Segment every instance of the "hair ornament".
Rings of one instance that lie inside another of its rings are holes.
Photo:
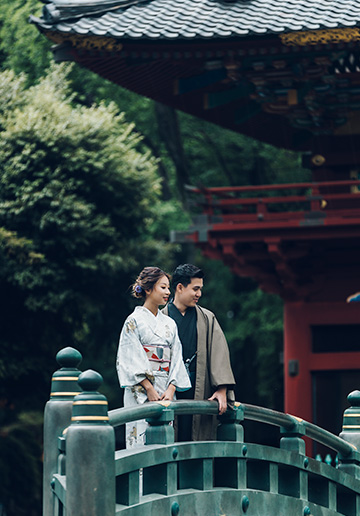
[[[138,294],[142,293],[143,290],[141,286],[140,285],[136,285],[134,289],[137,294],[138,292]]]

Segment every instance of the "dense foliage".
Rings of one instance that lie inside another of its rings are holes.
[[[137,149],[140,139],[133,126],[126,123],[115,104],[86,107],[73,104],[63,67],[56,67],[34,87],[26,88],[25,78],[7,69],[0,73],[0,168],[2,172],[0,186],[0,286],[1,296],[0,397],[3,407],[4,433],[1,441],[8,455],[15,445],[14,456],[24,453],[24,465],[29,455],[29,475],[36,474],[30,464],[37,465],[30,448],[26,449],[15,437],[27,432],[25,426],[20,433],[17,418],[28,421],[25,412],[31,409],[41,411],[49,395],[49,381],[55,367],[54,358],[57,351],[68,345],[76,346],[91,361],[107,358],[114,378],[114,359],[119,326],[128,312],[127,287],[142,264],[148,261],[170,263],[171,251],[166,243],[152,239],[153,226],[161,214],[167,214],[167,205],[159,206],[160,182],[156,172],[156,162],[152,156]],[[2,462],[2,471],[10,480],[15,458]],[[0,500],[6,502],[9,512],[15,500],[8,498],[7,484],[3,484]],[[113,394],[119,406],[121,400],[117,387]],[[107,363],[98,363],[106,377]],[[31,514],[26,498],[20,500]],[[19,515],[22,508],[16,505]]]
[[[268,146],[144,99],[76,66],[51,65],[50,43],[27,21],[28,15],[40,13],[41,3],[36,0],[3,0],[0,15],[0,312],[0,478],[7,478],[0,488],[0,502],[5,503],[8,516],[39,514],[41,461],[41,412],[48,397],[50,376],[56,367],[54,356],[61,347],[71,345],[79,349],[85,357],[81,368],[94,367],[106,378],[103,388],[113,407],[121,403],[114,365],[118,334],[124,319],[133,305],[127,290],[137,272],[145,265],[156,264],[169,271],[179,262],[192,261],[204,268],[206,275],[203,304],[216,313],[229,341],[239,400],[282,409],[282,301],[261,291],[252,280],[233,276],[223,264],[206,259],[192,247],[171,245],[168,241],[169,229],[185,229],[191,220],[185,195],[185,184],[216,186],[271,183],[306,180],[306,172],[301,168],[299,156]],[[28,486],[24,497],[16,496],[19,484]],[[23,465],[14,470],[13,463]]]
[[[3,342],[0,361],[1,370],[13,380],[38,371],[40,356],[47,374],[50,370],[45,366],[58,349],[70,342],[85,350],[94,349],[101,334],[103,342],[109,340],[103,331],[108,319],[109,302],[119,298],[118,287],[138,266],[140,259],[155,258],[158,252],[147,236],[156,209],[160,188],[154,158],[135,149],[139,139],[132,126],[124,123],[115,104],[90,107],[72,106],[65,77],[61,67],[57,67],[35,87],[25,90],[22,78],[15,77],[12,71],[2,71],[0,82],[0,164],[2,171],[0,190],[0,226],[2,230],[2,259],[1,292],[6,293],[7,313],[2,313]],[[25,335],[28,342],[21,361],[9,362],[10,350],[23,345]],[[146,242],[147,256],[143,256],[140,242]],[[23,247],[24,256],[19,257],[13,250]],[[115,331],[110,324],[108,332]]]

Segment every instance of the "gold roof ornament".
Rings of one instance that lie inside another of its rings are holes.
[[[55,43],[59,44],[69,42],[67,43],[71,43],[71,46],[77,49],[88,50],[95,50],[111,52],[117,52],[122,50],[123,46],[124,45],[117,40],[109,37],[84,36],[73,34],[64,34],[57,32],[48,31],[44,31],[44,33],[49,39]]]
[[[360,27],[355,27],[353,28],[330,29],[306,31],[300,31],[281,34],[279,36],[283,44],[289,46],[303,46],[323,44],[334,43],[347,43],[356,41],[360,41]]]

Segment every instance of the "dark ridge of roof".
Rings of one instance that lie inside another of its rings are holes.
[[[58,21],[70,20],[76,18],[92,15],[101,14],[112,11],[112,10],[126,7],[145,1],[143,0],[84,0],[79,2],[78,0],[47,0],[47,5],[44,6],[42,14],[44,20],[50,23],[54,23]]]
[[[44,6],[43,18],[31,18],[42,29],[52,30],[65,34],[133,39],[170,40],[180,39],[191,40],[195,38],[209,39],[214,38],[242,37],[253,35],[281,34],[285,32],[360,27],[360,0],[354,0],[184,0],[53,0]]]

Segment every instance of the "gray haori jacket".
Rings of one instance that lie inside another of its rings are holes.
[[[227,398],[230,405],[235,401],[235,397],[233,389],[235,381],[230,362],[230,356],[227,342],[223,332],[214,314],[210,311],[202,307],[196,306],[197,322],[197,358],[195,392],[194,400],[207,400],[216,391],[218,387],[224,385],[228,386]],[[206,440],[212,440],[216,439],[216,427],[218,423],[216,416],[206,415],[197,415],[193,416],[192,435],[193,441]],[[168,315],[168,308],[166,307],[162,310],[164,314]]]

